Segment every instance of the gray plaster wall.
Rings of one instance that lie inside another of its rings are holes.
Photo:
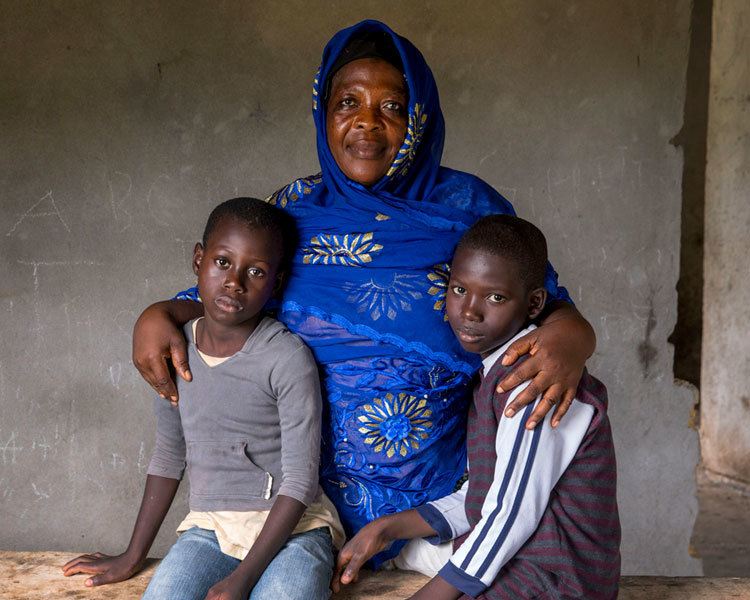
[[[747,261],[748,235],[750,228],[750,60],[750,6],[738,2],[715,0],[714,5],[706,179],[704,323],[703,333],[701,439],[703,464],[711,471],[750,483],[750,392],[748,386],[750,371],[750,313],[747,303],[750,292]]]
[[[188,258],[211,206],[237,194],[265,195],[295,177],[317,172],[310,108],[310,86],[323,45],[336,29],[365,17],[381,17],[421,47],[436,74],[448,128],[444,164],[483,176],[547,233],[553,261],[580,308],[597,329],[599,345],[590,369],[608,385],[618,456],[624,573],[697,574],[701,564],[688,556],[688,542],[696,511],[693,471],[698,458],[697,435],[687,425],[694,392],[674,385],[668,336],[675,324],[679,253],[682,153],[669,142],[682,125],[690,11],[688,1],[564,2],[549,0],[492,2],[465,3],[371,3],[246,2],[192,3],[2,2],[0,26],[0,334],[0,548],[120,551],[126,545],[139,502],[153,437],[150,392],[130,364],[130,330],[141,308],[193,283]],[[154,553],[165,552],[185,505],[181,495],[159,537]]]

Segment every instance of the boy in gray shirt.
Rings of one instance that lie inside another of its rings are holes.
[[[143,500],[128,549],[120,556],[83,555],[63,566],[64,574],[97,573],[85,582],[88,587],[127,579],[140,570],[187,467],[190,483],[190,512],[177,529],[183,533],[162,562],[143,597],[149,600],[168,598],[326,598],[333,565],[333,541],[340,545],[342,534],[335,510],[319,489],[318,474],[321,416],[321,399],[316,365],[308,348],[279,322],[262,314],[262,308],[280,286],[290,252],[291,229],[283,212],[259,200],[239,198],[222,203],[211,213],[201,243],[196,244],[193,261],[205,315],[185,325],[193,381],[180,383],[178,407],[156,398],[157,441],[149,467]]]

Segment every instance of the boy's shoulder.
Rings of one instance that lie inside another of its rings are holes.
[[[299,336],[292,332],[281,322],[270,316],[264,316],[256,328],[252,335],[255,339],[255,347],[266,347],[270,350],[281,352],[291,353],[307,346]],[[279,358],[283,358],[282,354]]]
[[[248,355],[248,360],[253,362],[254,368],[260,367],[262,371],[267,372],[272,381],[310,380],[312,377],[317,383],[318,373],[318,368],[310,349],[299,336],[289,330],[284,324],[269,316],[265,316],[258,325],[251,337],[255,338],[254,343],[247,345],[241,352]]]
[[[215,371],[210,367],[204,367],[204,361],[199,359],[193,336],[193,320],[184,326],[184,332],[188,341],[191,365],[195,364],[193,382],[212,385],[221,380],[232,386],[253,382],[265,390],[269,382],[287,379],[291,377],[300,380],[318,376],[317,366],[311,351],[299,336],[288,330],[286,326],[272,317],[264,316],[250,336],[241,350],[221,364],[221,368]],[[178,379],[178,385],[184,387],[185,383]],[[207,372],[212,373],[211,377],[205,378]]]
[[[587,367],[585,367],[576,392],[575,400],[592,406],[600,417],[606,415],[608,407],[608,395],[606,387],[601,381],[589,374]]]
[[[292,332],[282,323],[270,316],[264,315],[248,339],[241,352],[254,354],[260,350],[277,353],[287,353],[277,355],[278,358],[282,358],[286,355],[307,347],[301,338]],[[194,325],[201,317],[187,322],[183,327],[183,331],[189,344],[194,345]]]
[[[494,390],[499,382],[521,366],[530,356],[523,355],[511,365],[507,366],[502,365],[501,359],[506,350],[513,342],[536,328],[534,324],[519,332],[501,347],[484,360],[484,381],[475,383],[477,390],[481,388]],[[588,369],[584,369],[573,401],[592,406],[595,412],[597,422],[606,416],[608,404],[607,390],[604,384],[589,373]],[[513,397],[517,395],[529,384],[525,381],[522,385],[498,396],[503,405]],[[491,383],[491,388],[486,387],[486,383]]]
[[[499,347],[482,360],[482,367],[484,374],[484,379],[491,378],[496,379],[498,383],[505,376],[520,366],[525,360],[529,358],[529,355],[523,355],[511,365],[507,366],[502,365],[502,357],[511,345],[516,341],[531,332],[538,328],[535,324],[531,324],[519,331]]]

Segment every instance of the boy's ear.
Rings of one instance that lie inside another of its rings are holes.
[[[284,271],[279,271],[276,275],[276,281],[273,289],[273,293],[278,293],[282,289],[285,279],[285,275],[286,275]]]
[[[539,288],[529,292],[528,303],[528,316],[529,320],[535,320],[543,311],[547,296],[547,290],[544,288]]]
[[[194,274],[198,275],[199,268],[203,257],[204,249],[201,243],[199,241],[194,247],[192,263]]]

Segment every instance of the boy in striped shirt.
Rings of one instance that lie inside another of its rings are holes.
[[[542,313],[547,295],[543,285],[547,257],[545,237],[535,226],[517,217],[496,215],[482,218],[461,239],[453,259],[446,303],[447,318],[464,349],[482,356],[483,364],[468,417],[467,434],[469,479],[457,492],[419,507],[380,518],[364,527],[340,552],[333,587],[352,582],[363,564],[395,539],[413,539],[393,562],[400,568],[416,570],[434,577],[411,598],[437,600],[464,598],[501,599],[532,598],[617,598],[620,565],[620,530],[616,496],[616,466],[604,386],[585,371],[565,420],[551,428],[551,410],[542,425],[528,432],[524,426],[535,405],[529,405],[518,418],[510,419],[502,412],[528,382],[507,393],[497,393],[496,386],[518,363],[505,368],[500,360],[510,343],[534,329],[533,321]]]

